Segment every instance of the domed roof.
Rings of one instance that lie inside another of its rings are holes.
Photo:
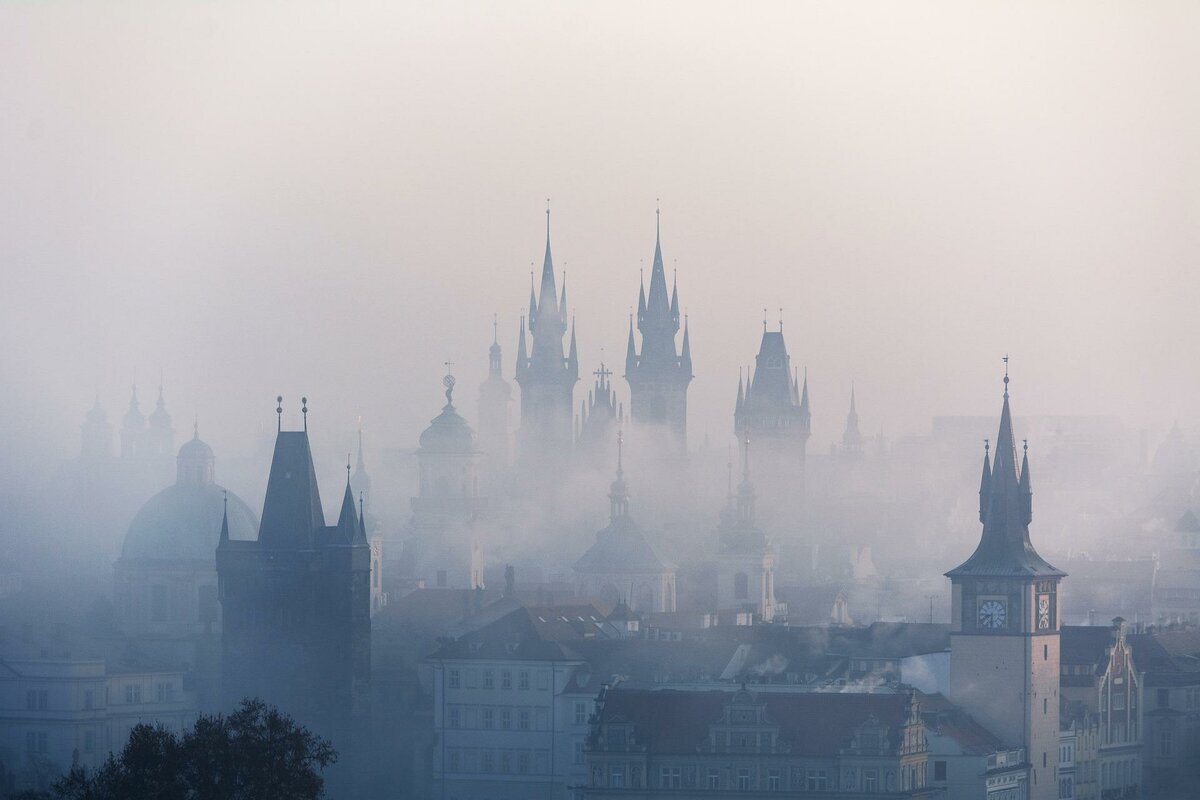
[[[459,415],[452,404],[447,403],[440,414],[432,420],[430,425],[421,435],[419,441],[421,450],[427,452],[466,455],[475,453],[475,434],[464,418]]]
[[[201,560],[214,561],[220,534],[225,495],[224,490],[215,484],[177,483],[153,496],[136,514],[127,533],[122,550],[122,559],[147,560]],[[253,511],[236,495],[228,493],[229,530],[231,539],[252,540],[256,538],[259,522]]]
[[[198,438],[198,432],[192,439],[184,443],[180,448],[178,452],[177,458],[181,460],[197,461],[213,460],[215,457],[212,448],[206,443]]]

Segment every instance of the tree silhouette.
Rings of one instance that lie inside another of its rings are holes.
[[[137,725],[119,756],[112,756],[91,775],[78,766],[52,787],[50,796],[62,800],[281,800],[315,800],[323,795],[324,781],[319,772],[336,761],[337,755],[330,743],[295,722],[292,718],[258,699],[248,699],[230,716],[201,716],[192,728],[179,736],[161,727]]]

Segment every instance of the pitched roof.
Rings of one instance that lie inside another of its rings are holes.
[[[635,522],[627,515],[620,515],[611,520],[609,525],[597,534],[597,540],[574,565],[575,572],[594,573],[662,572],[671,569],[657,554]]]
[[[277,436],[268,482],[258,540],[264,546],[271,548],[312,548],[317,530],[325,527],[325,523],[307,431],[280,431]]]
[[[985,476],[986,489],[981,485],[981,508],[984,518],[984,528],[977,548],[967,560],[946,574],[950,578],[970,576],[1003,577],[1062,577],[1066,574],[1052,566],[1038,554],[1031,543],[1028,526],[1031,516],[1031,497],[1026,459],[1024,474],[1018,475],[1015,444],[1008,393],[1006,387],[991,473]]]

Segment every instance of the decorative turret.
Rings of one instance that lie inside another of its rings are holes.
[[[631,393],[631,418],[635,425],[656,426],[667,434],[662,440],[667,455],[682,455],[686,453],[687,388],[693,376],[689,336],[685,327],[682,354],[677,352],[675,338],[680,328],[680,310],[677,280],[668,299],[661,245],[660,215],[656,210],[656,242],[648,296],[644,284],[640,280],[637,319],[637,329],[643,338],[640,355],[636,349],[632,323],[628,339],[625,374]]]
[[[491,491],[499,489],[509,464],[509,407],[511,400],[511,388],[502,375],[502,349],[498,342],[498,324],[494,317],[493,324],[493,342],[489,349],[489,371],[487,379],[480,385],[478,414],[479,428],[479,443],[483,456],[483,466]],[[524,339],[522,330],[522,344]]]
[[[166,409],[163,388],[160,381],[155,410],[149,417],[145,440],[147,444],[147,450],[146,455],[157,456],[169,455],[174,449],[174,430],[172,426],[172,418]]]
[[[764,621],[772,621],[778,610],[774,595],[774,573],[778,552],[756,523],[756,494],[750,479],[750,441],[745,439],[742,443],[742,478],[735,495],[732,487],[733,473],[732,459],[729,464],[729,508],[722,512],[718,533],[718,608],[723,611],[750,608]]]
[[[193,438],[180,447],[177,456],[177,484],[210,485],[215,482],[215,456],[210,446],[198,438],[198,419],[193,425]]]
[[[849,411],[847,415],[846,427],[842,439],[842,448],[841,455],[848,460],[859,460],[863,454],[863,440],[859,427],[859,419],[856,407],[856,400],[855,391],[852,385]],[[802,398],[802,410],[807,411],[804,402],[807,398],[807,379],[805,379],[805,389]]]

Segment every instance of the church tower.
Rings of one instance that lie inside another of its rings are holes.
[[[154,457],[165,457],[174,453],[174,430],[172,424],[172,419],[165,406],[163,387],[160,382],[155,410],[149,416],[145,439],[145,450],[142,455]]]
[[[676,351],[675,338],[680,328],[680,309],[677,284],[673,285],[669,301],[661,248],[660,226],[656,220],[656,243],[648,296],[644,284],[640,286],[637,317],[637,329],[642,338],[641,352],[637,353],[632,319],[628,336],[625,377],[630,387],[631,416],[633,424],[643,428],[642,435],[650,439],[653,446],[661,448],[664,455],[685,455],[687,450],[687,389],[693,377],[689,335],[685,318],[681,353]]]
[[[775,615],[774,575],[779,550],[756,524],[755,513],[756,498],[749,471],[749,440],[742,447],[743,461],[742,479],[735,494],[733,490],[733,464],[729,463],[729,505],[722,514],[718,535],[718,609],[722,611],[735,610],[751,610],[761,622],[771,622]]]
[[[81,458],[86,461],[103,461],[111,458],[113,454],[112,427],[108,420],[107,414],[101,405],[98,393],[93,406],[89,411],[81,428]]]
[[[122,459],[132,459],[146,455],[143,451],[146,427],[146,418],[141,412],[137,395],[136,384],[132,388],[131,400],[129,407],[123,418],[120,434],[120,455]]]
[[[521,423],[519,433],[519,456],[525,468],[554,470],[563,466],[571,455],[573,444],[573,388],[578,379],[578,360],[576,339],[573,322],[568,353],[564,358],[563,339],[567,330],[567,292],[564,278],[561,297],[556,296],[556,286],[550,246],[549,209],[547,209],[547,234],[539,298],[531,285],[527,322],[531,343],[527,344],[525,319],[521,325],[515,376],[521,391]]]
[[[610,461],[611,443],[614,439],[617,425],[623,421],[623,405],[619,403],[610,380],[612,373],[602,362],[600,368],[594,373],[595,383],[586,400],[581,403],[576,440],[577,455],[597,470]]]
[[[855,389],[852,387],[849,410],[843,435],[840,456],[847,461],[858,461],[862,459],[864,452],[864,444],[859,425],[859,419],[856,407]]]
[[[489,370],[487,379],[480,385],[478,406],[479,444],[482,455],[482,471],[487,492],[492,496],[499,496],[509,464],[509,412],[511,400],[511,387],[503,377],[502,366],[502,349],[498,342],[497,322],[493,321],[494,336],[493,342],[489,349]]]
[[[989,462],[986,449],[980,491],[979,517],[983,527],[980,543],[966,562],[947,573],[952,585],[950,700],[960,705],[1008,745],[1024,747],[1030,767],[1028,798],[1050,800],[1057,797],[1056,770],[1058,764],[1060,631],[1058,586],[1065,573],[1048,564],[1034,549],[1029,534],[1032,495],[1027,445],[1018,471],[1006,372],[1002,411],[994,458]]]

